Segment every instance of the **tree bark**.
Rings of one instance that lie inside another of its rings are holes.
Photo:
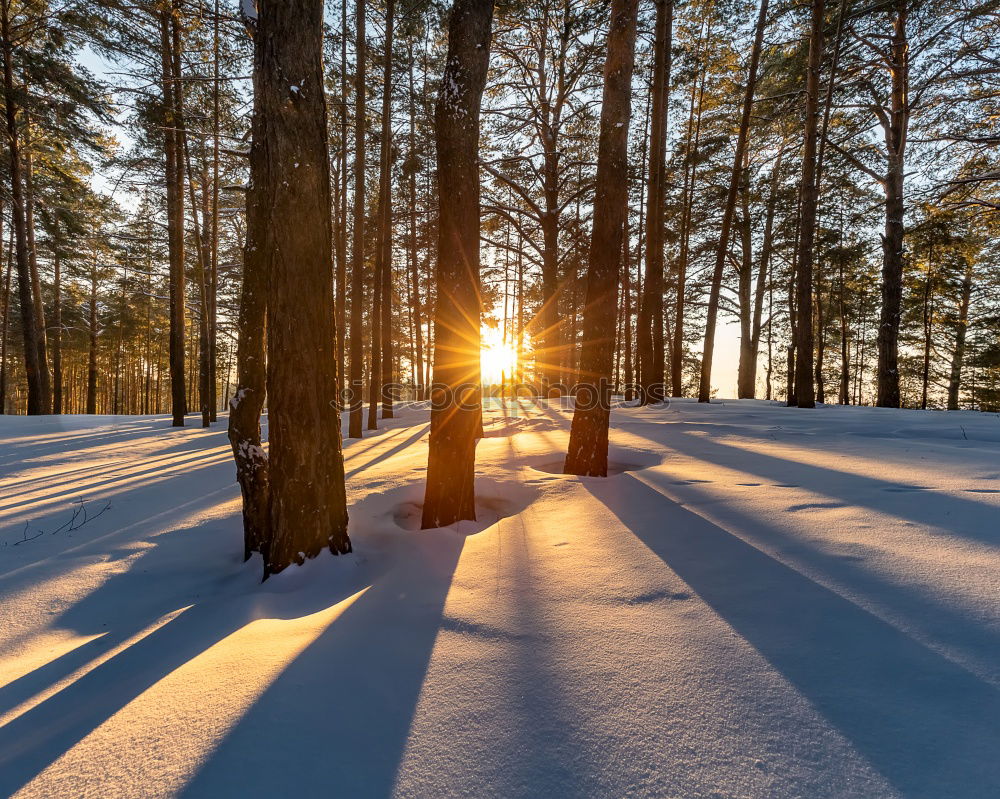
[[[578,390],[564,470],[567,474],[606,476],[614,341],[609,332],[614,330],[615,296],[619,281],[620,257],[625,221],[627,182],[627,157],[638,0],[612,0],[600,124],[591,245],[588,259],[587,292],[583,324],[583,345],[580,364],[581,386]]]
[[[741,345],[738,373],[737,398],[754,398],[756,394],[757,367],[762,329],[763,303],[765,290],[768,286],[774,245],[774,226],[780,170],[784,152],[784,142],[778,149],[771,172],[768,198],[765,214],[765,223],[761,243],[760,260],[754,289],[753,314],[750,329],[750,345],[745,352]]]
[[[25,202],[25,216],[32,294],[35,309],[36,337],[36,345],[38,349],[39,373],[41,379],[42,401],[47,413],[51,412],[52,403],[51,378],[48,363],[47,330],[43,297],[37,258],[35,227],[35,201],[33,163],[30,136],[30,126],[26,126],[26,132],[24,152]]]
[[[247,227],[243,258],[243,274],[237,328],[237,371],[235,393],[230,402],[228,436],[233,452],[242,498],[242,512],[244,532],[244,560],[249,559],[252,553],[261,551],[267,563],[266,545],[270,539],[270,492],[268,455],[263,448],[260,421],[266,394],[266,336],[268,293],[268,254],[270,250],[266,185],[268,178],[264,139],[266,127],[262,118],[261,90],[263,54],[259,39],[255,36],[253,77],[254,85],[254,104],[251,124],[250,179],[246,200]]]
[[[95,250],[91,267],[91,286],[88,319],[88,331],[89,337],[86,406],[86,413],[92,415],[97,414],[97,385],[98,373],[97,362],[99,329],[98,328],[97,301],[98,276],[97,269],[97,254]]]
[[[13,43],[11,37],[10,0],[0,0],[0,36],[2,40],[3,80],[7,146],[10,166],[9,176],[12,202],[11,213],[14,236],[23,346],[27,384],[27,413],[31,415],[48,413],[42,370],[45,365],[39,358],[38,322],[32,288],[32,281],[27,240],[21,146],[18,117],[18,106],[13,77]]]
[[[348,79],[347,74],[348,0],[341,0],[340,85],[339,124],[340,137],[338,157],[338,228],[336,232],[335,312],[337,328],[340,334],[337,340],[337,363],[341,365],[345,364],[347,283],[347,248],[348,228],[347,224],[348,206]],[[340,376],[341,385],[337,388],[342,390],[345,376],[342,369]]]
[[[439,290],[435,310],[434,380],[426,489],[422,515],[423,529],[448,525],[464,519],[475,519],[474,472],[476,434],[481,424],[480,389],[480,203],[478,157],[480,107],[487,74],[493,12],[493,0],[456,0],[450,15],[447,56],[442,84],[435,109],[435,130],[440,201],[436,281]]]
[[[813,0],[806,78],[802,171],[800,190],[801,204],[796,283],[797,314],[795,372],[795,400],[799,408],[815,408],[815,397],[813,379],[814,356],[813,317],[812,310],[813,296],[813,256],[818,198],[816,179],[816,157],[817,149],[820,70],[823,56],[823,33],[825,0]]]
[[[267,380],[269,427],[270,536],[266,547],[264,577],[318,555],[325,546],[334,554],[350,552],[339,411],[333,288],[331,194],[323,64],[323,0],[261,0],[257,36],[261,50],[258,86],[261,140],[253,143],[262,168],[261,199],[266,212],[268,293]]]
[[[900,407],[898,343],[902,301],[904,222],[904,161],[909,115],[907,94],[908,82],[907,0],[898,0],[890,47],[889,67],[891,82],[891,105],[888,123],[884,128],[886,149],[888,161],[885,181],[886,203],[885,231],[882,237],[883,259],[881,292],[882,304],[877,342],[878,356],[877,395],[876,404],[881,407]]]
[[[967,332],[969,321],[969,310],[972,290],[973,262],[971,258],[967,263],[960,289],[957,326],[954,349],[950,366],[950,372],[947,396],[948,410],[959,410],[959,396],[961,384],[961,376],[966,347]]]
[[[393,418],[393,364],[392,315],[392,75],[394,18],[394,0],[387,0],[385,15],[385,36],[383,81],[382,128],[380,163],[379,218],[377,269],[379,278],[376,290],[380,293],[381,329],[381,373],[380,378],[382,419]]]
[[[52,250],[54,279],[53,290],[53,331],[52,338],[53,370],[53,405],[52,412],[57,415],[63,413],[63,394],[62,335],[62,300],[61,296],[62,260],[61,244],[58,229],[57,221],[53,236]]]
[[[713,359],[716,324],[724,267],[728,255],[729,239],[741,177],[743,173],[744,153],[747,145],[758,66],[767,16],[768,0],[761,0],[751,53],[732,170],[725,204],[709,296],[698,400],[702,403],[710,402],[711,386],[711,374]]]
[[[365,0],[356,0],[355,124],[354,187],[351,295],[349,415],[349,438],[362,438],[364,362],[363,306],[364,302],[365,223],[366,101],[366,57],[367,53],[365,17],[366,13]]]
[[[3,325],[0,331],[0,414],[5,414],[7,410],[7,356],[9,325],[11,279],[13,267],[13,259],[11,255],[11,248],[8,244],[5,260],[6,266],[2,292]],[[2,199],[0,199],[0,232],[2,229]],[[0,234],[0,245],[4,238]]]
[[[187,408],[187,399],[185,389],[185,301],[183,172],[177,96],[176,56],[173,44],[173,29],[178,25],[173,15],[178,11],[173,3],[160,12],[160,29],[162,93],[164,116],[165,171],[169,272],[169,354],[172,426],[183,426]]]
[[[655,9],[652,95],[646,230],[646,250],[645,279],[636,331],[641,387],[641,400],[643,404],[662,402],[665,396],[664,309],[664,244],[666,167],[666,136],[670,77],[673,17],[673,0],[656,0]]]

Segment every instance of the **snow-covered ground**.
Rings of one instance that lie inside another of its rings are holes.
[[[994,415],[826,407],[807,411],[748,401],[699,405],[681,400],[668,408],[615,410],[612,455],[620,473],[603,480],[558,475],[570,420],[565,408],[491,408],[478,454],[481,521],[459,530],[417,531],[426,453],[427,409],[410,405],[378,433],[345,447],[354,556],[324,557],[259,584],[259,559],[243,565],[238,494],[223,421],[212,431],[170,428],[165,417],[0,418],[0,794],[22,797],[625,797],[998,797],[1000,790],[1000,418]]]

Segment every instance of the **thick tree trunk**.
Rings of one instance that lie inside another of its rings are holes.
[[[10,27],[9,2],[0,2],[0,36],[2,42],[4,102],[12,204],[11,213],[15,244],[18,289],[27,387],[27,413],[31,415],[48,413],[50,409],[46,402],[45,381],[41,371],[45,366],[39,358],[38,322],[33,294],[26,225],[21,146],[16,95],[13,77],[13,46]]]
[[[363,325],[365,249],[365,235],[366,103],[366,59],[367,51],[365,17],[366,13],[365,0],[356,0],[355,121],[354,188],[351,293],[350,356],[350,378],[348,392],[350,407],[348,437],[353,438],[362,438],[364,365],[364,336]]]
[[[43,403],[47,413],[51,412],[52,402],[51,382],[48,364],[47,329],[40,276],[37,259],[35,228],[35,203],[33,161],[31,151],[30,135],[26,137],[24,152],[25,204],[25,217],[33,302],[35,307],[36,338]]]
[[[717,316],[725,263],[728,256],[729,238],[736,205],[737,196],[744,166],[744,155],[747,145],[758,66],[767,16],[768,0],[761,0],[749,65],[731,175],[724,209],[709,296],[698,400],[702,403],[710,402],[711,391],[711,377]]]
[[[948,410],[958,410],[961,384],[961,375],[965,355],[967,332],[969,321],[969,310],[972,290],[973,262],[970,258],[967,264],[960,291],[955,345],[950,366],[950,372],[947,396]]]
[[[619,280],[620,254],[624,232],[627,184],[627,150],[630,115],[638,0],[612,0],[600,124],[591,245],[588,258],[587,291],[583,325],[583,347],[580,364],[581,384],[578,388],[564,473],[606,477],[614,341],[608,332],[614,330],[615,296]]]
[[[267,381],[269,436],[270,535],[265,554],[265,576],[318,555],[325,546],[335,555],[352,551],[347,532],[347,513],[339,410],[333,289],[331,197],[323,64],[323,0],[261,0],[257,36],[261,52],[258,84],[261,140],[252,143],[262,164],[261,200],[266,213],[268,290]]]
[[[795,401],[799,408],[815,408],[815,397],[813,380],[814,352],[812,304],[813,300],[813,256],[818,197],[816,181],[816,166],[820,72],[824,48],[823,33],[825,0],[813,0],[806,78],[802,171],[800,190],[801,205],[796,280],[797,314],[795,372]]]
[[[909,115],[908,96],[908,79],[907,0],[897,0],[897,11],[892,33],[889,66],[891,82],[891,105],[888,122],[884,127],[886,150],[888,163],[884,185],[886,194],[886,208],[885,231],[882,237],[883,259],[881,294],[882,304],[877,342],[878,356],[877,395],[876,404],[881,407],[900,407],[898,343],[902,301],[904,229],[904,161]]]
[[[261,95],[262,46],[255,40],[253,74],[255,99],[252,118],[252,143],[250,157],[250,181],[246,199],[247,229],[243,256],[243,273],[237,329],[237,376],[234,396],[230,401],[228,436],[233,451],[239,485],[241,489],[244,536],[244,561],[254,552],[262,552],[266,564],[268,557],[266,546],[270,539],[270,486],[267,454],[263,448],[260,421],[266,394],[266,338],[268,287],[268,254],[270,250],[266,183],[268,179],[266,154],[263,143],[267,128],[262,118]]]
[[[644,404],[662,401],[665,397],[664,310],[664,233],[665,217],[667,101],[669,94],[673,17],[673,0],[656,0],[655,7],[652,95],[646,230],[646,251],[645,278],[636,332],[641,386],[641,400]]]
[[[183,426],[187,408],[187,399],[185,389],[185,291],[184,252],[184,205],[182,179],[183,172],[177,96],[177,75],[175,69],[176,58],[173,31],[177,24],[173,17],[174,5],[160,12],[160,33],[164,127],[165,169],[169,272],[169,353],[172,426]]]
[[[464,519],[475,519],[474,472],[476,436],[481,424],[480,389],[480,205],[478,157],[480,107],[488,66],[493,10],[493,0],[456,0],[450,16],[447,61],[434,115],[440,202],[439,211],[437,274],[438,297],[435,306],[434,380],[426,489],[422,517],[422,528],[442,527]]]

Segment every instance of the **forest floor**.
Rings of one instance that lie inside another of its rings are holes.
[[[354,555],[321,557],[260,584],[260,558],[243,564],[239,501],[223,418],[214,429],[171,429],[165,417],[0,417],[0,796],[37,797],[808,797],[995,797],[1000,795],[1000,433],[998,415],[823,407],[809,412],[760,401],[674,402],[668,408],[618,409],[613,413],[612,456],[618,473],[606,479],[560,476],[570,417],[565,407],[490,407],[477,457],[480,522],[433,531],[418,531],[428,427],[427,408],[408,405],[379,432],[345,446]]]

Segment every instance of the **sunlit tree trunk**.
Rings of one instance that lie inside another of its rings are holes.
[[[665,218],[667,103],[670,83],[673,16],[673,0],[656,0],[655,9],[652,93],[646,231],[646,250],[645,279],[636,331],[641,387],[641,400],[643,404],[662,401],[665,395],[663,383],[665,372],[664,337],[664,232]]]
[[[434,382],[426,489],[422,515],[423,529],[444,526],[465,519],[475,519],[474,470],[476,435],[482,423],[479,399],[480,365],[480,202],[478,160],[480,107],[488,66],[493,10],[493,0],[456,0],[450,16],[447,60],[435,111],[435,131],[440,201],[439,212],[437,274],[438,297],[435,306]]]
[[[612,0],[599,134],[592,235],[588,260],[587,291],[583,325],[583,346],[580,364],[581,385],[578,389],[564,471],[569,474],[606,476],[614,338],[615,294],[619,282],[620,256],[625,223],[627,180],[627,153],[636,31],[637,0]]]

